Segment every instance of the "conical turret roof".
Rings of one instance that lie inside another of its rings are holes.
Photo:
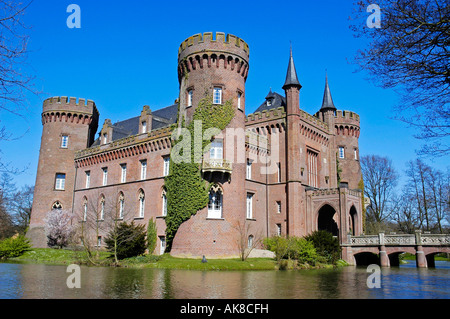
[[[288,86],[294,85],[295,86],[301,86],[298,79],[295,66],[293,57],[292,52],[292,46],[290,49],[290,56],[288,68],[285,82],[283,86],[283,90],[284,89]]]
[[[326,74],[326,79],[324,93],[322,105],[320,111],[329,109],[336,110],[336,107],[335,107],[332,99],[331,92],[329,87],[327,75]]]

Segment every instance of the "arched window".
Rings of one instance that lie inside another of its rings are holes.
[[[142,218],[144,217],[145,205],[145,195],[143,190],[141,189],[140,188],[139,195],[139,217]]]
[[[100,201],[100,205],[99,220],[104,220],[105,208],[105,198],[102,194]]]
[[[253,235],[249,235],[248,240],[248,247],[249,249],[253,248],[253,241],[254,237]]]
[[[167,216],[167,196],[165,188],[162,192],[162,216]]]
[[[84,197],[83,202],[83,221],[86,221],[87,219],[88,202],[88,201],[86,197]]]
[[[209,193],[208,214],[208,218],[222,218],[222,211],[223,193],[222,189],[218,186],[212,186]]]
[[[63,208],[63,207],[60,201],[55,201],[52,206],[52,210],[62,210]]]
[[[124,215],[124,195],[121,191],[119,194],[119,202],[118,200],[119,208],[119,214],[118,218],[121,219],[123,219]]]

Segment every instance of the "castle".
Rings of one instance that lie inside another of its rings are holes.
[[[106,226],[108,209],[115,212],[115,221],[126,220],[147,225],[150,218],[156,221],[158,240],[156,254],[164,252],[167,208],[167,196],[163,178],[169,174],[170,157],[173,144],[172,134],[182,119],[189,124],[200,100],[208,94],[216,106],[230,100],[236,112],[226,128],[245,133],[242,143],[230,143],[235,137],[226,133],[212,139],[210,151],[205,153],[200,168],[204,177],[216,181],[210,191],[208,205],[180,225],[172,244],[171,255],[179,256],[229,257],[239,255],[237,243],[242,235],[238,225],[245,225],[245,239],[250,247],[258,239],[275,235],[304,236],[316,230],[327,230],[344,243],[348,234],[362,235],[361,174],[358,143],[360,128],[359,116],[353,112],[336,110],[326,78],[322,107],[313,116],[300,109],[299,99],[301,87],[291,51],[282,95],[270,90],[264,101],[253,114],[245,114],[246,82],[249,71],[249,46],[244,40],[232,35],[205,33],[189,37],[179,46],[178,61],[179,97],[173,105],[153,111],[146,105],[138,116],[115,123],[105,120],[97,138],[99,112],[93,101],[66,97],[54,97],[44,100],[42,118],[43,129],[29,234],[34,247],[46,247],[44,226],[46,214],[53,209],[69,210],[77,215],[77,222],[81,225],[92,223],[98,227],[89,233],[94,245],[103,246],[107,231]],[[244,155],[237,159],[229,155],[240,152]],[[231,150],[227,145],[235,145]]]

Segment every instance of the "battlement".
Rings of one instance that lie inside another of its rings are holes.
[[[187,49],[193,46],[210,47],[210,49],[218,48],[217,49],[226,51],[226,46],[234,52],[237,49],[245,52],[248,57],[249,55],[249,47],[247,43],[239,37],[229,34],[225,35],[225,33],[221,32],[216,32],[215,40],[212,32],[206,32],[202,34],[198,33],[188,38],[182,42],[179,48],[179,55]]]
[[[360,119],[359,115],[353,112],[349,111],[345,111],[337,110],[335,116],[335,123],[351,123],[359,125]]]
[[[246,117],[245,121],[246,125],[249,125],[253,123],[251,122],[261,122],[274,119],[283,118],[287,115],[286,114],[285,111],[283,107],[277,107],[279,108],[274,108],[269,110],[265,110],[261,112],[256,112],[247,116]]]
[[[44,108],[45,108],[51,105],[57,104],[61,105],[82,106],[91,107],[95,107],[95,102],[91,100],[87,100],[83,98],[79,98],[63,96],[59,96],[55,97],[51,97],[45,100],[43,104]]]

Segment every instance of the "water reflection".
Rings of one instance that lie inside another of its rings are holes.
[[[69,289],[66,285],[66,280],[69,275],[64,266],[0,263],[0,298],[114,298],[130,299],[137,298],[170,299],[201,299],[209,298],[254,299],[265,298],[269,299],[340,298],[449,298],[450,269],[448,265],[440,269],[417,269],[414,267],[382,268],[381,289],[369,289],[366,283],[368,275],[365,267],[348,267],[332,270],[282,271],[197,271],[181,270],[81,267],[81,289]]]

